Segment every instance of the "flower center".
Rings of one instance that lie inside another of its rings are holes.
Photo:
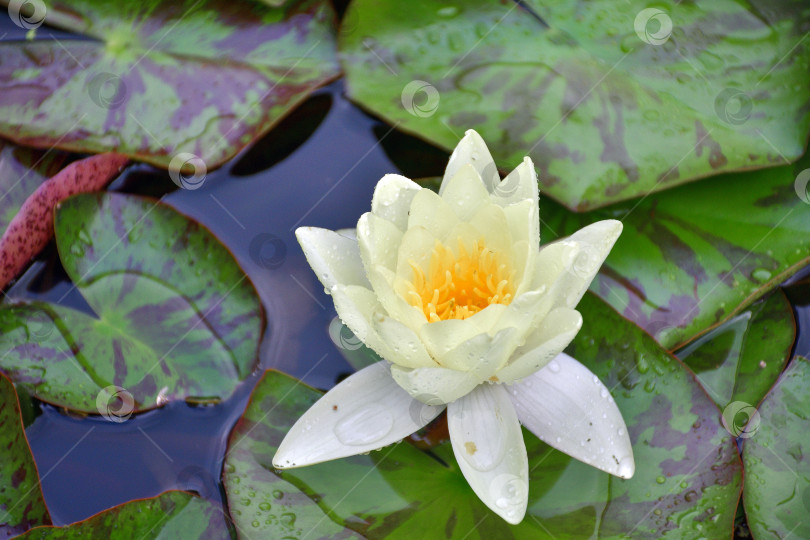
[[[405,298],[410,304],[422,310],[429,322],[453,319],[465,319],[493,304],[509,304],[513,298],[514,290],[510,282],[511,272],[502,254],[487,249],[483,240],[473,242],[471,251],[467,250],[459,237],[457,254],[438,241],[432,252],[427,275],[421,267],[412,261],[408,261],[413,271],[413,282],[408,282]]]

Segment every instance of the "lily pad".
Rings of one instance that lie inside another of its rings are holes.
[[[0,134],[21,144],[91,153],[114,151],[184,174],[193,166],[195,177],[207,170],[218,166],[266,132],[314,90],[340,74],[334,51],[334,13],[328,1],[309,0],[273,7],[250,1],[206,0],[151,0],[137,3],[84,0],[67,2],[48,0],[43,2],[46,23],[86,36],[88,40],[58,40],[3,42],[0,50]]]
[[[794,186],[796,178],[810,163],[810,154],[795,165],[720,176],[652,195],[637,202],[629,202],[582,214],[574,213],[541,197],[542,238],[544,242],[570,234],[587,224],[606,218],[621,219],[624,224],[623,233],[591,286],[592,290],[628,319],[642,327],[668,349],[675,350],[708,330],[728,320],[810,262],[810,206],[797,196]]]
[[[810,8],[800,0],[777,3],[760,0],[748,3],[725,0],[709,4],[664,2],[651,7],[646,0],[590,2],[585,10],[581,2],[538,0],[514,2],[422,0],[404,3],[393,0],[357,0],[349,6],[346,17],[359,27],[341,35],[339,49],[352,99],[402,129],[450,150],[466,129],[475,128],[487,141],[498,166],[510,171],[528,153],[539,169],[543,191],[571,209],[586,210],[657,191],[721,172],[771,166],[799,159],[805,147],[810,125],[810,44],[803,39],[810,25]]]
[[[229,487],[248,483],[255,494],[251,503],[271,499],[279,478],[306,493],[332,520],[369,538],[415,538],[442,534],[448,538],[603,538],[676,536],[680,538],[721,537],[730,531],[741,486],[741,467],[734,440],[719,424],[719,411],[681,363],[595,297],[587,294],[580,305],[585,323],[570,352],[613,389],[613,395],[626,420],[635,455],[636,473],[631,480],[620,480],[552,449],[524,430],[531,473],[528,514],[519,526],[510,526],[485,507],[473,493],[457,467],[449,442],[424,451],[404,441],[373,453],[271,474],[271,458],[289,427],[323,394],[280,372],[268,371],[255,389],[246,412],[232,435],[224,480]],[[324,518],[303,528],[303,535],[320,536],[330,534]],[[257,483],[251,475],[258,465],[265,470]],[[241,495],[229,494],[230,505]]]
[[[69,198],[59,206],[55,221],[56,240],[63,266],[97,317],[55,304],[24,302],[0,307],[0,349],[8,351],[0,361],[0,367],[39,399],[73,409],[117,418],[173,400],[216,401],[228,397],[239,382],[249,375],[257,363],[259,343],[264,325],[264,313],[254,287],[228,250],[205,228],[167,206],[150,199],[114,193],[94,193]]]
[[[20,406],[12,382],[0,373],[0,536],[5,538],[17,535],[33,527],[51,524],[51,519],[41,489],[37,469],[23,427]]]
[[[144,540],[153,539],[173,538],[214,540],[232,538],[222,509],[212,503],[188,493],[176,491],[170,491],[153,498],[132,501],[112,508],[77,523],[62,527],[38,527],[19,537],[21,539],[76,539],[93,538],[126,539],[135,538]]]
[[[806,359],[799,357],[793,360],[774,388],[760,406],[758,412],[750,411],[743,452],[746,480],[743,499],[750,529],[756,538],[810,538],[810,522],[807,518],[810,513],[810,461],[804,453],[810,445],[810,433],[807,428],[810,417],[810,395],[807,390],[810,386],[810,364]]]
[[[772,295],[753,304],[747,309],[721,326],[709,332],[677,353],[678,357],[686,363],[696,374],[698,379],[718,406],[725,409],[732,401],[754,406],[763,399],[782,371],[790,356],[796,333],[792,309],[784,293],[777,289]]]

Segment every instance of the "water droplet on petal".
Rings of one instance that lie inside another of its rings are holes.
[[[394,419],[389,411],[372,405],[368,405],[359,408],[346,416],[335,425],[334,430],[337,437],[343,444],[354,446],[362,446],[378,441],[387,435],[393,427]]]

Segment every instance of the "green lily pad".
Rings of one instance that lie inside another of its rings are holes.
[[[421,0],[405,3],[394,0],[357,0],[350,5],[346,18],[359,26],[351,32],[341,33],[340,54],[347,78],[349,95],[359,104],[401,128],[448,150],[453,148],[465,130],[472,127],[482,135],[499,166],[511,170],[528,153],[537,166],[544,192],[572,209],[585,210],[644,195],[716,173],[784,164],[802,156],[810,126],[810,44],[803,39],[810,22],[810,7],[802,1],[744,3],[728,0],[709,3],[658,2],[652,8],[646,0],[589,2],[587,9],[577,1],[530,0],[523,2]]]
[[[761,401],[781,373],[790,356],[796,333],[792,309],[784,293],[777,289],[772,295],[753,304],[747,309],[721,326],[709,332],[677,353],[678,357],[686,363],[696,374],[699,381],[719,407],[724,408],[733,402],[755,405]]]
[[[37,469],[23,427],[20,406],[12,382],[0,373],[0,535],[4,538],[17,535],[33,527],[51,524],[51,519],[41,489]]]
[[[25,145],[94,153],[115,151],[185,175],[194,165],[194,176],[203,175],[198,157],[206,169],[217,167],[264,133],[314,90],[339,75],[333,36],[334,13],[328,1],[309,0],[273,7],[250,1],[202,0],[126,2],[43,0],[45,22],[92,39],[6,42],[0,45],[0,135]]]
[[[369,538],[414,538],[443,536],[447,538],[611,538],[672,536],[677,538],[722,537],[731,529],[741,485],[741,467],[734,440],[719,423],[719,411],[682,364],[657,345],[655,341],[589,293],[580,304],[585,322],[570,351],[608,385],[626,421],[635,454],[636,474],[631,480],[620,480],[556,451],[524,430],[531,470],[528,514],[520,526],[510,526],[485,507],[468,486],[456,464],[449,442],[424,451],[404,442],[371,453],[298,469],[272,471],[271,458],[290,426],[323,394],[284,374],[269,370],[256,388],[246,412],[232,435],[225,473],[227,487],[248,485],[254,494],[245,504],[229,491],[229,505],[242,511],[261,500],[273,502],[272,494],[277,485],[293,484],[315,501],[330,519]],[[303,535],[328,536],[334,524],[321,519],[302,527]]]
[[[17,146],[0,141],[0,235],[1,235],[25,201],[43,181],[57,173],[67,158],[66,153],[55,151],[45,152]]]
[[[546,199],[541,199],[542,238],[544,242],[570,234],[587,224],[606,218],[622,219],[624,230],[590,289],[630,320],[643,328],[669,350],[677,349],[709,329],[726,321],[810,262],[810,206],[797,196],[794,186],[797,177],[803,169],[810,167],[810,154],[795,165],[720,176],[652,195],[637,202],[629,202],[582,214],[576,214]]]
[[[748,411],[750,420],[746,429],[747,438],[743,447],[743,456],[746,478],[743,498],[749,527],[755,538],[810,538],[810,522],[807,518],[810,513],[810,461],[804,453],[810,445],[810,433],[807,428],[810,417],[810,364],[806,359],[799,357],[792,361],[774,388],[760,405],[758,412]]]
[[[114,193],[92,193],[69,198],[59,206],[55,221],[56,240],[63,266],[97,317],[55,304],[28,301],[0,307],[0,350],[7,351],[0,361],[0,368],[39,399],[79,411],[102,414],[116,420],[170,400],[213,401],[227,398],[241,380],[249,375],[257,363],[259,343],[264,325],[264,312],[253,285],[228,250],[207,229],[169,207],[150,199]]]
[[[221,508],[210,502],[185,492],[170,491],[153,498],[137,500],[117,506],[74,524],[62,527],[38,527],[19,537],[21,539],[140,539],[144,540],[173,538],[214,540],[232,538],[225,517]]]

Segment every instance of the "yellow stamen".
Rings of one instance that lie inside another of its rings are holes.
[[[409,304],[422,310],[429,322],[452,319],[466,319],[492,304],[509,304],[515,294],[511,282],[512,276],[504,254],[494,252],[486,248],[483,239],[472,243],[472,249],[468,249],[459,237],[457,254],[437,240],[432,253],[427,272],[413,261],[409,261],[413,274],[413,280],[406,285],[408,289],[404,297]]]

